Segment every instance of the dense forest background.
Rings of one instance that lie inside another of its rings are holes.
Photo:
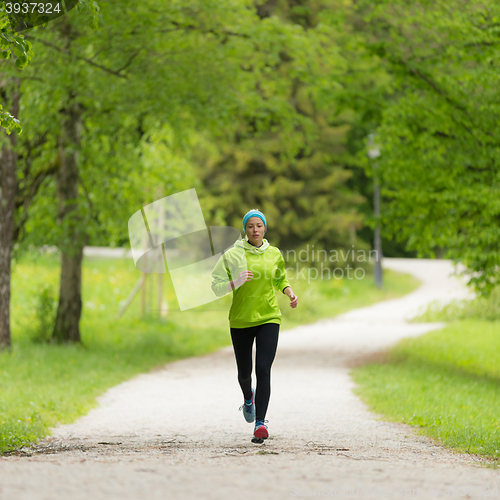
[[[253,207],[262,210],[269,219],[268,239],[284,251],[314,246],[315,250],[371,250],[375,225],[381,228],[383,256],[449,258],[464,264],[473,286],[487,296],[498,281],[500,200],[498,196],[498,80],[500,7],[494,1],[360,0],[195,0],[97,1],[85,0],[64,16],[23,32],[13,33],[5,13],[1,13],[0,90],[1,99],[0,252],[0,338],[8,336],[11,264],[29,249],[52,244],[62,252],[60,297],[54,337],[78,338],[82,253],[84,245],[129,247],[128,220],[140,208],[170,194],[196,187],[207,224],[240,227],[243,214]],[[373,196],[375,180],[381,184],[381,214],[375,219]],[[373,159],[367,155],[370,135],[381,153]]]

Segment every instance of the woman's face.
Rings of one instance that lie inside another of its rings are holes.
[[[260,246],[264,237],[265,229],[264,223],[260,217],[251,217],[247,222],[246,228],[246,232],[248,239],[250,243],[256,246]]]

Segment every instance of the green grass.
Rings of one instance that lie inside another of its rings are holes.
[[[420,433],[434,438],[451,449],[490,458],[489,466],[499,464],[500,458],[500,324],[498,318],[498,290],[489,299],[477,298],[471,301],[455,301],[442,309],[433,305],[419,317],[419,321],[451,321],[446,327],[415,338],[402,339],[395,347],[381,355],[379,360],[356,368],[350,372],[358,387],[354,390],[373,410],[389,420],[414,425]]]
[[[11,312],[12,350],[0,352],[0,455],[27,445],[49,434],[49,428],[64,423],[70,423],[96,406],[96,397],[107,389],[140,373],[146,372],[176,359],[208,353],[230,344],[229,326],[227,316],[231,301],[231,294],[204,306],[180,312],[172,284],[165,276],[163,282],[163,292],[169,304],[168,317],[163,319],[153,312],[142,319],[140,292],[122,318],[116,320],[115,315],[140,275],[130,259],[84,258],[83,268],[81,345],[61,345],[32,341],[45,335],[44,328],[53,321],[59,280],[59,258],[54,255],[27,254],[13,267]],[[299,299],[299,307],[291,310],[287,296],[277,294],[283,316],[282,329],[334,316],[350,309],[408,293],[420,284],[412,276],[386,271],[384,291],[376,289],[371,274],[360,280],[296,280],[291,283]],[[156,303],[157,275],[149,282],[153,287],[153,303]]]
[[[487,298],[479,296],[472,300],[463,300],[453,299],[450,303],[443,307],[438,303],[434,302],[429,305],[423,313],[414,318],[414,322],[437,321],[455,321],[465,319],[472,319],[487,320],[491,321],[500,320],[500,287],[497,287],[492,290],[491,295]]]

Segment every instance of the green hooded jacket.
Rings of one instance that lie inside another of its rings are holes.
[[[221,297],[230,292],[228,282],[237,279],[241,271],[248,270],[253,273],[253,278],[232,291],[233,295],[232,303],[228,317],[231,328],[245,328],[267,323],[274,323],[281,324],[282,316],[275,293],[275,289],[284,293],[285,288],[291,286],[287,279],[284,259],[279,249],[273,246],[272,247],[264,237],[261,247],[255,247],[246,240],[237,240],[234,246],[224,253],[218,261],[212,272],[213,281],[211,287],[216,296]]]

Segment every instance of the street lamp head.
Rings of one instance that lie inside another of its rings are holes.
[[[380,150],[376,143],[375,142],[375,134],[371,133],[368,137],[367,151],[370,158],[370,159],[374,159],[380,156]]]

